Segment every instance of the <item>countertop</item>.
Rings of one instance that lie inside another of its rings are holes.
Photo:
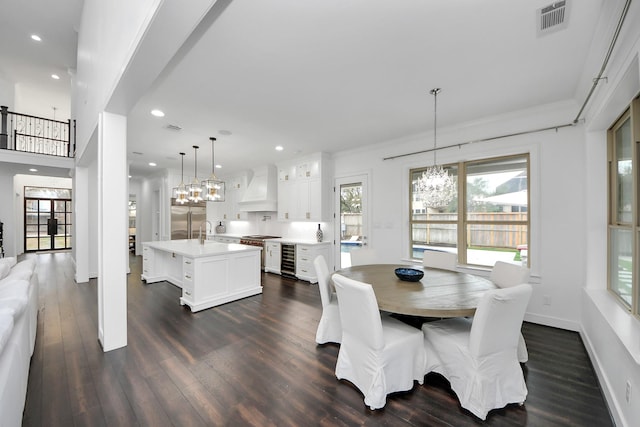
[[[143,244],[157,250],[174,253],[191,258],[195,258],[235,253],[257,251],[261,251],[262,247],[251,246],[232,243],[230,244],[216,242],[208,240],[202,246],[196,238],[191,240],[180,240],[160,241],[144,242]]]

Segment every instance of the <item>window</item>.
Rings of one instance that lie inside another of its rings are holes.
[[[608,252],[608,289],[630,310],[637,314],[638,310],[637,295],[637,286],[638,257],[635,255],[640,241],[640,223],[638,219],[637,206],[639,197],[638,193],[639,189],[637,169],[638,155],[638,135],[634,135],[640,125],[640,102],[637,98],[632,103],[630,107],[613,125],[608,132],[609,197]]]
[[[434,209],[425,207],[421,195],[417,190],[416,182],[426,168],[415,169],[411,170],[410,224],[411,232],[411,256],[415,259],[422,259],[425,250],[438,250],[458,253],[458,263],[485,266],[492,266],[499,260],[515,263],[524,263],[528,265],[528,259],[529,213],[529,155],[521,155],[466,162],[444,166],[455,179],[458,187],[457,196],[445,207]]]

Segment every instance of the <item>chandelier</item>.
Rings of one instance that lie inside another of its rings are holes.
[[[215,174],[214,149],[215,137],[210,137],[211,142],[212,164],[212,169],[211,174],[207,180],[202,181],[202,186],[205,192],[205,200],[210,201],[224,202],[225,198],[225,183],[217,178]]]
[[[445,169],[438,165],[436,160],[437,144],[437,96],[441,90],[440,88],[433,88],[430,92],[434,97],[434,126],[433,165],[427,169],[417,181],[417,189],[421,196],[423,203],[426,208],[441,208],[447,206],[456,195],[456,184],[453,179]]]
[[[189,199],[192,203],[197,203],[203,201],[202,194],[202,188],[198,180],[197,175],[197,151],[199,148],[199,146],[193,146],[195,152],[194,169],[194,177],[191,183],[188,187]]]
[[[184,157],[185,153],[180,151],[182,167],[181,168],[182,172],[181,173],[181,181],[179,186],[173,188],[173,196],[175,199],[176,203],[180,204],[184,204],[188,202],[188,191],[184,183]]]

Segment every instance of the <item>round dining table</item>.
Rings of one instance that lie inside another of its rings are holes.
[[[488,290],[498,288],[489,279],[461,272],[410,265],[380,264],[354,266],[338,270],[334,273],[362,282],[372,285],[377,301],[380,310],[400,314],[427,317],[450,317],[473,316],[482,295]],[[395,274],[395,268],[407,268],[411,268],[424,271],[424,277],[418,282],[401,281]]]

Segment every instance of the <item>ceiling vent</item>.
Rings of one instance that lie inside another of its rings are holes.
[[[568,0],[553,3],[547,6],[537,10],[537,22],[538,20],[537,32],[538,36],[544,35],[567,28],[567,21],[568,13],[567,6]]]
[[[167,124],[166,127],[166,129],[176,131],[180,131],[183,129],[179,126],[171,124]]]

